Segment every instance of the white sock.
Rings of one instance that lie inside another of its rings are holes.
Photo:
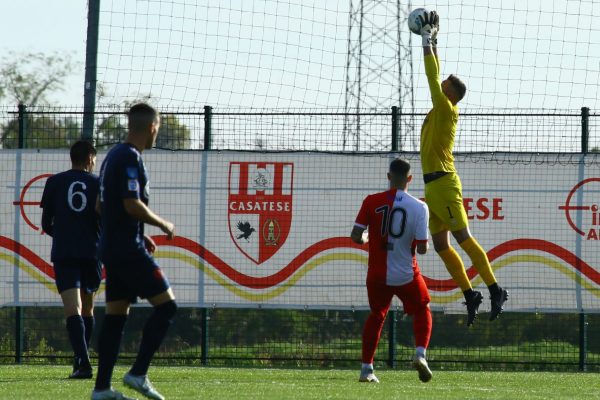
[[[425,358],[426,356],[426,349],[423,347],[417,347],[416,350],[416,357],[421,358]]]
[[[373,370],[374,368],[372,363],[362,363],[362,369],[368,369]]]

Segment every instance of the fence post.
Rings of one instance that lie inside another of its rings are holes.
[[[579,370],[583,372],[587,370],[587,320],[585,312],[580,312],[579,315]]]
[[[587,367],[586,365],[587,361],[587,320],[585,312],[579,312],[579,371],[586,371]],[[589,139],[589,107],[582,107],[581,110],[581,151],[585,156],[589,151],[588,147]]]
[[[96,95],[97,75],[97,64],[98,42],[99,26],[100,0],[88,0],[88,19],[86,49],[85,72],[84,95],[84,111],[81,139],[92,142],[93,138],[94,116]]]
[[[18,148],[21,149],[25,148],[25,140],[27,120],[27,105],[20,103],[18,105],[18,122],[19,126],[18,131]]]
[[[24,318],[24,311],[22,306],[16,306],[15,309],[15,364],[22,364],[24,338],[24,326],[23,322]]]
[[[396,151],[398,151],[399,132],[399,128],[398,107],[396,106],[392,106],[391,108],[392,112],[391,117],[392,115],[392,124],[391,141],[392,139],[391,146],[391,150],[395,152]]]
[[[209,350],[208,346],[209,332],[208,333],[209,325],[208,309],[206,307],[202,309],[201,322],[201,365],[208,365],[208,358]],[[211,148],[212,118],[212,106],[204,106],[204,150],[210,150]]]
[[[581,143],[581,152],[587,155],[588,151],[589,131],[589,111],[590,111],[588,107],[581,107],[581,126],[582,130]]]
[[[15,363],[20,364],[22,363],[23,348],[24,340],[24,325],[23,323],[24,311],[22,306],[15,306]],[[20,103],[18,106],[18,122],[19,126],[18,131],[18,148],[21,149],[25,148],[25,139],[27,127],[27,105]]]
[[[388,366],[391,368],[396,368],[396,340],[397,342],[396,334],[397,312],[396,310],[392,310],[388,313],[389,327],[389,334],[388,332],[389,337],[388,358]]]
[[[204,150],[210,150],[211,148],[211,144],[212,122],[212,107],[210,106],[204,106],[204,117],[205,121],[204,130]]]
[[[201,323],[201,365],[208,365],[208,341],[209,335],[208,330],[209,326],[208,321],[208,308],[202,308]]]

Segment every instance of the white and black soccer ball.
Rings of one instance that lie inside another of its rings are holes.
[[[430,12],[424,8],[416,8],[409,14],[408,19],[408,24],[410,31],[420,36],[422,25],[419,16],[423,16]]]

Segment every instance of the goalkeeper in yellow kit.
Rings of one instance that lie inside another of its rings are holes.
[[[458,117],[457,103],[463,98],[466,92],[466,85],[453,74],[440,83],[440,69],[437,51],[437,35],[439,28],[439,18],[436,12],[432,11],[421,16],[421,31],[425,68],[432,99],[433,107],[423,122],[421,133],[420,152],[425,185],[425,199],[430,211],[429,227],[435,250],[439,254],[451,276],[463,292],[468,313],[467,323],[468,327],[473,323],[483,298],[481,293],[473,290],[462,261],[455,249],[450,245],[449,234],[450,231],[463,250],[467,253],[476,269],[489,289],[491,297],[491,313],[490,320],[495,320],[501,312],[509,294],[498,285],[486,253],[469,231],[467,215],[463,203],[461,182],[454,165],[453,149]]]

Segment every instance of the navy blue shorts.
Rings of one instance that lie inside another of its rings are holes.
[[[132,303],[137,302],[137,297],[144,298],[150,298],[164,292],[169,289],[170,285],[167,279],[163,274],[160,268],[151,256],[147,255],[134,258],[134,259],[105,262],[106,274],[106,301],[128,300]]]
[[[55,274],[55,281],[59,293],[69,289],[78,288],[83,290],[87,293],[92,293],[98,290],[101,280],[101,265],[99,261],[94,259],[65,259],[54,261],[53,263]]]

